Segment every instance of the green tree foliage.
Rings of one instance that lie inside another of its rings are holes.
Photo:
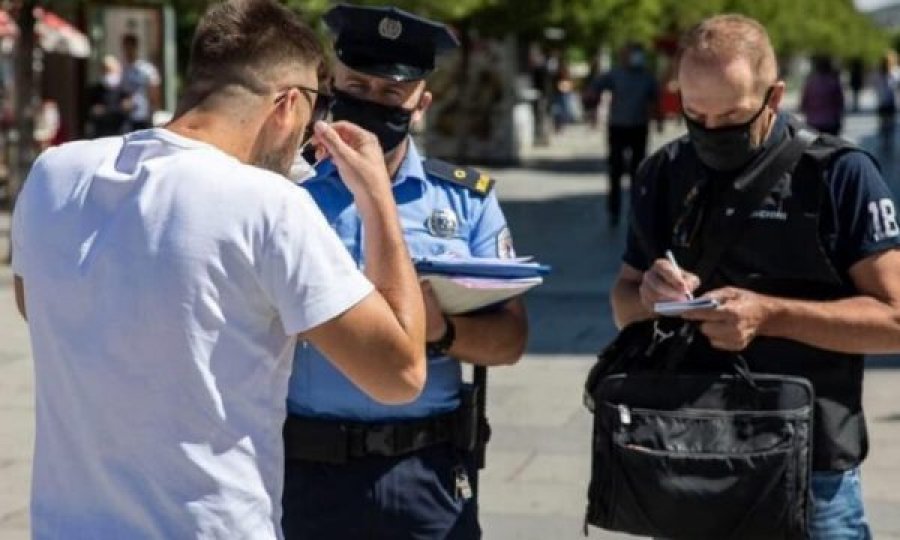
[[[872,59],[880,55],[890,43],[889,36],[874,26],[866,16],[856,11],[850,0],[453,0],[347,0],[358,5],[394,5],[406,10],[475,30],[482,35],[500,35],[514,33],[526,39],[540,38],[545,27],[551,26],[565,29],[569,43],[592,48],[602,44],[617,46],[630,41],[649,43],[658,38],[676,36],[705,17],[718,13],[735,12],[755,17],[766,26],[780,55],[821,51],[842,58],[861,56]],[[165,0],[175,7],[178,17],[180,52],[186,52],[192,30],[202,11],[212,0]],[[329,0],[282,0],[290,7],[299,11],[316,27],[323,30],[319,17],[335,2]]]
[[[616,46],[631,41],[649,43],[659,37],[676,36],[704,18],[713,14],[731,12],[746,14],[757,19],[766,26],[779,53],[822,52],[845,58],[856,56],[872,58],[880,55],[889,44],[888,36],[854,8],[852,0],[545,0],[482,0],[481,8],[473,8],[467,1],[470,16],[479,30],[489,33],[513,32],[525,36],[538,36],[542,27],[555,26],[565,29],[570,40],[586,46],[605,44]]]

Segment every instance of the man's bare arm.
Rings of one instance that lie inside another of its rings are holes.
[[[773,313],[762,326],[761,334],[792,339],[820,348],[842,352],[876,354],[900,352],[900,250],[892,250],[871,256],[856,263],[848,272],[861,296],[826,302],[814,302],[785,299],[775,299],[772,308]]]
[[[701,322],[701,329],[715,347],[727,350],[743,350],[757,335],[790,339],[816,347],[837,352],[871,354],[894,353],[900,351],[900,250],[891,250],[871,256],[855,264],[848,272],[860,295],[833,301],[809,301],[767,296],[732,287],[711,291],[707,296],[719,299],[722,304],[720,308],[686,313],[685,318]]]
[[[450,316],[456,330],[456,339],[447,354],[462,361],[478,365],[489,366],[512,365],[518,361],[524,353],[527,342],[528,330],[527,317],[523,301],[517,298],[509,301],[498,310],[474,315]]]
[[[305,337],[320,350],[351,380],[374,399],[387,403],[402,403],[415,400],[425,383],[425,320],[422,294],[402,233],[381,148],[373,135],[351,124],[340,122],[330,127],[321,122],[316,125],[316,137],[331,156],[342,178],[352,193],[366,231],[364,249],[367,276],[377,291],[340,316],[306,333]]]

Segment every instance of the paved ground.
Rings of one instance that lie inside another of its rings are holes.
[[[528,297],[532,334],[528,353],[518,366],[492,372],[489,407],[495,434],[488,456],[489,467],[482,477],[482,513],[486,539],[579,539],[584,508],[588,461],[589,417],[581,405],[581,385],[596,350],[613,335],[607,295],[622,249],[622,230],[609,230],[603,213],[605,184],[602,135],[577,126],[559,137],[553,147],[535,150],[525,168],[492,171],[500,180],[499,191],[521,254],[532,254],[555,267],[546,285]],[[10,269],[0,266],[0,540],[26,538],[30,457],[33,440],[33,413],[31,368],[26,329],[14,313]],[[870,421],[872,451],[864,469],[866,501],[876,538],[900,538],[900,461],[900,404],[895,389],[900,386],[900,362],[890,358],[871,361],[866,380],[866,405]],[[849,118],[847,134],[869,146],[873,144],[867,134],[874,132],[874,121],[869,115]],[[624,538],[594,530],[591,538]],[[897,176],[896,162],[885,161],[891,176]],[[672,127],[654,142],[676,135],[677,128]],[[8,227],[8,216],[0,215],[0,234]],[[892,178],[892,187],[898,188],[898,178]]]

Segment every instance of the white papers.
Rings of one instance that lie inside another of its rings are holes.
[[[550,268],[533,261],[531,257],[522,257],[511,259],[450,256],[440,256],[413,260],[421,281],[429,282],[444,313],[452,315],[465,313],[502,302],[522,294],[543,282],[543,275],[549,274]]]
[[[540,276],[512,279],[454,276],[433,274],[420,276],[420,281],[428,281],[432,288],[444,313],[451,315],[466,313],[507,300],[523,293],[544,282]]]
[[[707,309],[716,308],[720,305],[715,299],[705,298],[700,298],[686,301],[658,302],[654,304],[654,311],[658,314],[668,316],[678,315],[687,311],[699,309]]]

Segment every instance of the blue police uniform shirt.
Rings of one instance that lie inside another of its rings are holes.
[[[412,258],[448,254],[483,257],[496,257],[505,251],[508,236],[506,221],[493,192],[486,196],[480,195],[464,187],[426,174],[423,168],[422,159],[411,139],[407,154],[394,180],[393,190],[405,239]],[[428,357],[426,385],[419,398],[411,404],[396,406],[382,405],[368,397],[343,375],[312,345],[302,342],[296,348],[288,395],[288,412],[307,417],[342,419],[356,421],[385,421],[426,417],[452,411],[459,406],[459,390],[461,383],[461,367],[458,361],[449,357]],[[365,267],[363,240],[365,232],[351,194],[340,178],[337,169],[329,160],[317,167],[316,176],[302,184],[319,206],[328,221],[359,266]],[[457,226],[455,230],[445,225],[443,230],[432,232],[429,228],[429,220],[437,211],[444,218],[455,214]]]
[[[837,270],[844,275],[855,263],[880,252],[900,247],[900,228],[894,198],[877,167],[867,155],[859,151],[849,151],[837,157],[826,172],[826,179],[830,194],[834,216],[828,216],[836,222],[837,237],[833,251],[829,250],[828,255]],[[634,268],[643,271],[647,270],[652,262],[648,260],[633,232],[629,231],[623,261]],[[633,198],[633,211],[638,221],[646,220],[655,211],[652,202],[655,198],[651,192],[650,196]],[[772,134],[766,142],[767,146],[783,137],[787,121],[785,114],[780,113]],[[654,191],[653,181],[642,184],[650,191]]]

